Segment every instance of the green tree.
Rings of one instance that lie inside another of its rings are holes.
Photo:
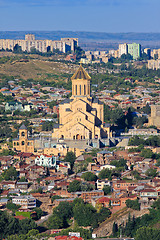
[[[21,234],[27,234],[29,230],[36,229],[37,227],[37,226],[34,220],[26,218],[26,219],[21,220],[19,223],[21,230],[18,232]]]
[[[144,157],[145,158],[152,158],[154,155],[151,149],[143,149],[140,154],[140,156]]]
[[[84,227],[88,226],[92,225],[92,224],[94,220],[95,215],[96,217],[96,212],[95,208],[94,208],[89,204],[81,204],[79,205],[75,205],[75,207],[73,209],[74,217],[77,222],[79,226],[86,226]]]
[[[18,182],[27,182],[27,179],[25,177],[21,177]]]
[[[13,52],[16,53],[22,53],[22,49],[21,46],[20,46],[17,44],[16,44],[13,49]]]
[[[58,195],[55,195],[51,197],[51,199],[52,203],[53,203],[55,199],[61,199],[62,197]]]
[[[101,170],[98,176],[101,180],[102,179],[108,178],[110,181],[112,178],[112,171],[106,168],[106,169]]]
[[[91,172],[87,172],[82,174],[82,178],[87,181],[96,181],[97,180],[97,176]]]
[[[102,223],[100,222],[102,222],[111,216],[111,212],[110,209],[103,207],[103,209],[102,207],[97,215],[98,215],[98,222]]]
[[[139,204],[138,199],[134,200],[127,199],[126,202],[126,206],[129,208],[133,208],[131,209],[138,210],[139,212],[140,208],[140,202]]]
[[[51,229],[59,229],[63,227],[63,219],[60,217],[54,214],[52,214],[49,218],[47,222],[48,227]]]
[[[109,186],[104,186],[103,191],[104,191],[104,195],[107,195],[111,193],[111,187]]]
[[[156,229],[148,227],[142,227],[140,228],[136,231],[136,233],[135,240],[147,240],[145,239],[154,240],[159,240],[160,238],[160,230],[158,229]]]
[[[59,207],[54,208],[53,213],[53,215],[59,216],[63,221],[63,226],[66,227],[68,226],[68,221],[72,216],[73,215],[72,208],[72,204],[66,201],[62,202],[59,202],[61,203],[57,206]]]
[[[68,187],[68,192],[72,192],[81,191],[81,182],[77,180],[74,180],[72,183],[71,181]]]
[[[12,211],[17,210],[20,208],[20,205],[17,205],[11,202],[9,202],[6,204],[6,208],[10,210],[14,210]]]
[[[160,209],[160,198],[158,198],[155,202],[154,200],[152,207],[158,209]]]
[[[18,175],[18,173],[14,167],[10,167],[9,169],[4,172],[4,179],[8,181],[9,180],[13,180],[17,179]]]
[[[71,169],[73,169],[74,163],[76,158],[75,154],[71,151],[69,151],[68,153],[67,151],[66,157],[65,155],[64,161],[69,162],[70,162],[71,166]]]
[[[149,177],[156,177],[157,175],[158,174],[156,169],[151,168],[149,169],[144,173]]]
[[[151,108],[148,103],[147,103],[145,107],[142,108],[142,111],[146,114],[150,114],[151,112]]]
[[[136,135],[136,136],[130,138],[129,141],[128,145],[131,146],[138,146],[142,144],[143,146],[145,143],[144,139],[141,138]]]
[[[37,207],[32,210],[35,211],[37,215],[36,219],[33,220],[37,220],[40,219],[43,214],[43,212],[41,208]]]
[[[113,237],[117,237],[118,230],[118,226],[117,223],[114,222],[113,225],[112,229],[112,233]]]

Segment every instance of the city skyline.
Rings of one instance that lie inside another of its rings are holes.
[[[19,31],[26,30],[24,31],[45,30],[50,31],[57,30],[80,31],[109,32],[160,32],[157,22],[158,23],[160,19],[158,12],[160,6],[160,2],[157,0],[129,0],[131,1],[123,0],[80,0],[76,1],[70,0],[50,0],[46,1],[42,0],[39,1],[35,0],[12,0],[5,0],[7,1],[0,0],[0,5],[1,9],[0,20],[1,22],[0,31]]]

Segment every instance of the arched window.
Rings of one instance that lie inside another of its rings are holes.
[[[22,140],[21,145],[25,145],[25,142],[23,141]]]
[[[23,132],[22,131],[21,136],[25,136],[25,132]]]

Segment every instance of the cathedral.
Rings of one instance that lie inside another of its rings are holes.
[[[72,82],[72,95],[69,100],[68,98],[59,104],[59,124],[53,128],[52,139],[80,140],[99,139],[112,137],[110,130],[110,126],[104,124],[104,120],[103,103],[99,101],[99,99],[91,97],[90,82],[91,78],[81,65],[71,78]]]

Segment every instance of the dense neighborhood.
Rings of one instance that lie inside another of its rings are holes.
[[[84,51],[78,47],[71,52],[58,51],[48,55],[42,55],[37,51],[25,54],[15,49],[11,52],[5,49],[0,50],[0,69],[4,71],[7,66],[26,69],[26,66],[36,66],[37,76],[29,79],[24,72],[24,77],[15,75],[8,72],[0,73],[0,211],[0,239],[56,239],[77,240],[110,237],[114,238],[125,237],[139,240],[141,235],[154,229],[156,235],[160,236],[160,231],[156,226],[160,220],[160,132],[160,73],[158,69],[149,69],[147,61],[151,61],[158,53],[153,50],[151,55],[146,49],[143,53],[143,58],[148,55],[148,59],[140,59],[141,55],[135,57],[128,47],[122,52],[124,45],[119,47],[122,55],[115,56],[115,52],[103,53]],[[49,66],[49,70],[39,69],[45,64]],[[97,60],[104,54],[106,62]],[[86,58],[96,59],[92,62],[85,62]],[[137,44],[139,51],[142,47]],[[43,71],[48,72],[41,76]]]

